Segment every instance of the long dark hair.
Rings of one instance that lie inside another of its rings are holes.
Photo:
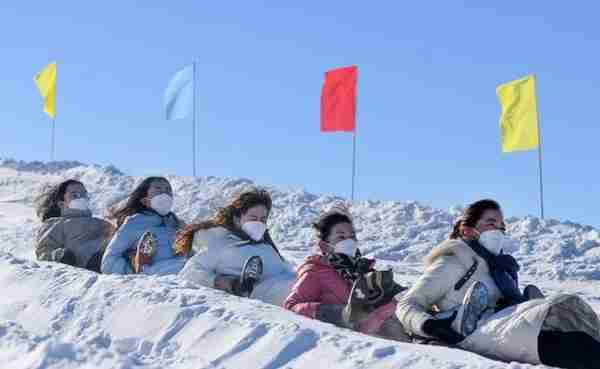
[[[144,205],[141,201],[143,198],[147,197],[149,188],[154,181],[164,181],[170,184],[170,183],[165,177],[148,177],[141,182],[133,191],[129,196],[125,205],[112,212],[110,215],[110,219],[115,220],[117,225],[115,230],[119,228],[124,222],[127,217],[143,211],[153,211],[153,210]],[[179,224],[179,219],[175,217],[175,218]]]
[[[58,206],[58,202],[63,201],[68,186],[72,184],[79,184],[83,186],[81,182],[73,179],[69,179],[58,184],[52,187],[37,198],[36,201],[38,204],[36,212],[38,217],[43,221],[45,221],[50,218],[62,216],[61,208]]]
[[[454,225],[453,230],[450,236],[450,239],[457,239],[461,237],[463,227],[469,227],[474,228],[483,215],[487,210],[491,210],[502,211],[499,203],[494,200],[488,199],[484,199],[475,202],[469,205],[462,216],[458,219]]]
[[[238,233],[243,232],[236,227],[234,217],[240,217],[244,214],[251,208],[255,206],[262,205],[266,207],[268,216],[272,208],[272,200],[270,194],[264,189],[253,188],[246,190],[235,196],[229,204],[222,208],[218,209],[217,213],[209,220],[198,223],[190,224],[178,233],[176,244],[176,249],[190,250],[193,239],[194,233],[200,230],[204,230],[217,227],[222,227],[234,233]],[[279,253],[270,235],[267,230],[264,237],[265,242],[271,244],[276,250]]]
[[[349,216],[339,213],[332,213],[322,217],[316,221],[312,225],[313,229],[316,231],[318,239],[324,241],[328,238],[333,227],[338,224],[343,223],[347,223],[352,224],[352,221]]]

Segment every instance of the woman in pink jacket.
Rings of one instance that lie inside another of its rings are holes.
[[[395,315],[396,303],[394,296],[405,289],[393,281],[392,271],[376,271],[372,268],[375,261],[362,258],[357,246],[356,235],[350,214],[343,208],[336,208],[324,214],[313,225],[318,235],[318,253],[310,256],[298,269],[298,278],[284,304],[285,308],[299,314],[343,327],[400,341],[411,341],[405,332]]]

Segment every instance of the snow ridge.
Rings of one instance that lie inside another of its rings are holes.
[[[98,214],[121,201],[142,178],[128,176],[111,167],[89,166],[73,162],[38,164],[3,160],[0,168],[0,330],[0,367],[21,368],[304,368],[326,367],[345,368],[505,368],[518,369],[532,366],[497,362],[466,352],[445,348],[397,343],[363,335],[299,316],[279,308],[205,288],[194,288],[175,277],[106,276],[53,263],[36,262],[33,253],[33,235],[39,223],[34,212],[35,199],[51,185],[70,178],[81,180],[91,193],[93,210]],[[600,278],[600,232],[595,228],[567,222],[526,217],[508,219],[509,232],[521,245],[515,255],[524,268],[524,282],[539,284],[546,293],[570,291],[582,294],[596,310],[600,310],[600,294],[595,286]],[[358,236],[366,255],[377,257],[379,268],[392,267],[401,283],[412,284],[422,270],[421,258],[435,245],[447,237],[461,208],[439,210],[416,202],[360,201],[352,204],[352,212],[359,228]],[[320,212],[343,198],[311,194],[301,189],[285,190],[266,186],[275,200],[270,229],[284,256],[297,266],[311,251],[314,239],[310,224]],[[207,217],[236,192],[256,184],[246,179],[207,177],[196,178],[168,176],[176,192],[175,211],[187,221]]]

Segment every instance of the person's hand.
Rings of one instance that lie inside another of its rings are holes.
[[[64,248],[60,248],[55,250],[52,252],[52,258],[54,261],[73,266],[77,265],[76,264],[76,258],[74,253],[70,250]]]
[[[444,342],[451,345],[455,345],[464,340],[465,337],[460,334],[452,329],[451,326],[457,315],[457,312],[454,312],[450,317],[442,319],[430,319],[426,320],[422,327],[423,332]]]
[[[225,291],[238,296],[242,296],[241,289],[242,291],[239,277],[234,276],[230,275],[217,275],[214,282],[214,288]]]
[[[231,291],[233,283],[232,279],[227,277],[227,276],[222,275],[218,275],[215,279],[214,283],[214,287],[217,289],[227,291]]]

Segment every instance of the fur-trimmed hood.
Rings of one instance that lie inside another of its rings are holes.
[[[468,269],[478,257],[476,253],[461,239],[449,239],[434,247],[424,259],[425,268],[434,263],[440,256],[454,256],[463,265]]]

